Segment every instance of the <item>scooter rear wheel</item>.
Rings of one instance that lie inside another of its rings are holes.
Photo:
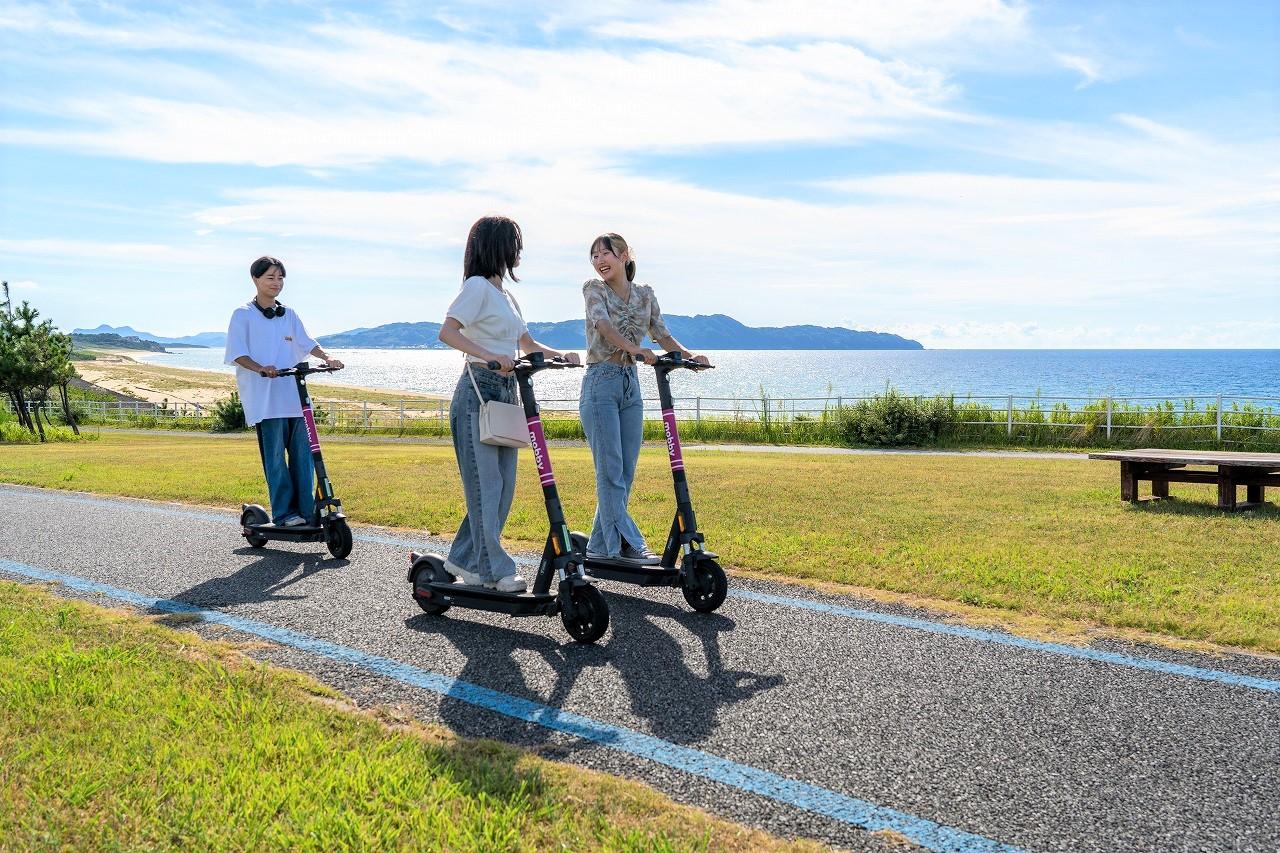
[[[270,519],[264,510],[255,504],[246,508],[239,519],[242,527],[266,524]],[[254,548],[261,548],[265,546],[268,540],[264,537],[249,534],[245,537],[248,544]]]
[[[434,592],[431,599],[425,599],[418,594],[419,585],[425,587],[427,583],[434,581],[453,582],[452,576],[445,572],[442,565],[437,566],[432,559],[422,559],[414,568],[411,580],[414,599],[423,611],[431,615],[441,615],[449,609],[450,605],[433,603],[435,596]]]
[[[571,618],[568,612],[562,610],[561,614],[563,625],[576,642],[589,645],[600,639],[609,627],[609,616],[608,605],[602,593],[592,585],[583,585],[574,588],[571,594],[575,612]]]
[[[696,561],[686,574],[682,589],[685,599],[694,610],[701,612],[711,612],[720,607],[727,595],[727,576],[716,560],[703,559]]]
[[[326,544],[332,556],[336,559],[344,559],[351,553],[353,546],[353,535],[345,519],[338,519],[330,524],[326,533]]]

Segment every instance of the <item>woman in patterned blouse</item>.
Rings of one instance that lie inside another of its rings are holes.
[[[640,393],[636,361],[651,362],[657,357],[652,350],[639,345],[646,335],[667,351],[680,351],[683,357],[707,364],[707,358],[689,353],[667,330],[651,286],[633,283],[636,267],[634,256],[624,239],[614,232],[599,236],[590,247],[590,260],[600,278],[583,283],[586,314],[587,367],[580,396],[580,414],[595,465],[598,505],[586,553],[593,558],[620,560],[639,565],[656,565],[660,559],[652,553],[627,509],[643,432],[643,401]]]

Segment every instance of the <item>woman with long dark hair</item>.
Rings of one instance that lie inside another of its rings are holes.
[[[449,552],[444,568],[464,583],[487,586],[505,592],[523,592],[527,582],[518,574],[514,560],[502,547],[501,534],[514,496],[517,456],[516,448],[482,443],[478,423],[481,400],[516,403],[516,383],[511,372],[518,353],[540,351],[548,358],[563,354],[532,339],[515,296],[503,282],[515,280],[523,245],[520,227],[508,217],[490,216],[477,220],[470,229],[464,253],[464,281],[448,310],[438,340],[466,354],[468,360],[454,392],[450,409],[450,424],[467,510]],[[488,369],[488,362],[498,362],[499,370]],[[576,352],[566,356],[577,364]]]

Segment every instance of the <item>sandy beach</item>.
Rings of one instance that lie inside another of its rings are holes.
[[[109,349],[93,349],[94,360],[74,362],[78,375],[87,382],[108,390],[158,404],[166,402],[171,405],[185,403],[207,407],[229,396],[236,389],[234,377],[220,372],[157,366],[135,359],[129,350]],[[388,405],[401,400],[439,400],[442,396],[402,391],[384,391],[332,383],[327,380],[311,385],[313,400],[328,402],[363,402]]]

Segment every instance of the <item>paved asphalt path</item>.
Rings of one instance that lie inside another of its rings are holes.
[[[871,804],[922,846],[969,851],[994,843],[1032,850],[1278,850],[1280,844],[1280,660],[1250,656],[1206,657],[1144,647],[1108,645],[1094,659],[988,632],[954,632],[925,613],[783,585],[731,579],[731,596],[717,614],[694,614],[676,590],[644,590],[605,583],[613,627],[594,648],[572,644],[557,618],[516,619],[455,608],[442,618],[423,615],[409,595],[405,537],[361,526],[350,560],[331,560],[320,545],[271,543],[261,551],[246,547],[231,512],[0,485],[6,512],[0,547],[0,578],[31,581],[31,571],[44,571],[213,611],[197,631],[245,640],[236,618],[290,630],[328,644],[267,645],[255,654],[309,672],[363,704],[392,704],[466,734],[522,743],[555,758],[643,780],[683,802],[786,836],[807,836],[857,850],[902,849],[866,827],[848,803]],[[471,685],[554,708],[634,733],[613,743],[568,735],[543,708],[523,720],[478,706]],[[758,794],[762,775],[798,786],[795,797]],[[433,691],[429,675],[404,678],[400,670],[457,679],[463,687]],[[119,606],[121,597],[63,587],[59,591]],[[380,670],[362,665],[356,651],[389,662]],[[639,752],[618,747],[627,738],[643,744]],[[424,537],[415,544],[438,549],[443,543]]]

